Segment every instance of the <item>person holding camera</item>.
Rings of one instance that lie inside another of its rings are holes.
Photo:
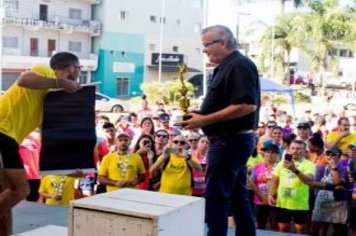
[[[314,164],[303,156],[306,150],[306,146],[304,142],[300,140],[292,140],[290,147],[290,154],[286,154],[281,162],[278,163],[273,172],[268,197],[268,203],[272,206],[277,206],[277,217],[279,232],[288,232],[290,227],[290,223],[293,219],[297,234],[302,234],[306,232],[309,213],[309,188],[308,184],[313,181],[316,170]]]
[[[188,146],[186,138],[181,135],[177,135],[174,139],[171,147],[166,147],[163,153],[151,167],[150,169],[150,173],[154,173],[157,169],[161,169],[162,173],[159,192],[170,193],[174,194],[187,195],[192,195],[192,171],[195,170],[202,171],[201,165],[199,164],[199,160],[195,157],[185,152]]]
[[[327,232],[329,223],[333,225],[333,235],[347,235],[348,211],[347,192],[346,194],[345,188],[347,184],[347,178],[348,178],[346,169],[339,166],[339,161],[342,154],[341,150],[337,148],[332,148],[326,151],[327,160],[327,164],[321,166],[317,169],[315,181],[314,181],[309,185],[318,189],[317,192],[312,217],[312,235],[319,235],[319,230],[324,230],[321,232]]]

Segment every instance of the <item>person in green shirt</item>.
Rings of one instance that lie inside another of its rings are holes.
[[[272,206],[277,206],[277,218],[279,231],[284,232],[288,232],[289,230],[290,222],[293,220],[297,234],[302,234],[306,232],[309,215],[309,188],[308,184],[313,181],[316,169],[313,163],[304,157],[302,153],[305,153],[306,147],[305,142],[298,140],[292,140],[290,148],[290,155],[285,155],[282,161],[278,163],[273,172],[272,176],[272,180],[268,197],[268,203]]]

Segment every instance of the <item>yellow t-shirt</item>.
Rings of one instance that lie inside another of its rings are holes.
[[[62,199],[58,201],[52,198],[47,198],[45,199],[45,203],[51,205],[55,205],[68,206],[69,202],[74,199],[74,183],[75,179],[64,175],[63,176],[57,175],[49,175],[42,178],[41,183],[39,189],[39,193],[56,194],[62,195]]]
[[[354,133],[350,133],[349,135],[341,139],[339,143],[335,146],[338,148],[343,152],[345,152],[347,149],[348,145],[355,143],[356,143],[356,134]],[[334,131],[330,133],[329,133],[326,140],[328,141],[326,142],[331,142],[335,140],[339,135],[339,133],[338,131]]]
[[[192,195],[191,184],[192,179],[190,169],[189,171],[188,165],[185,159],[181,157],[178,157],[172,153],[165,168],[162,173],[160,187],[159,192],[176,194],[183,195]],[[193,156],[192,161],[199,163],[198,159]],[[157,161],[161,161],[164,157],[162,154]]]
[[[143,162],[141,158],[138,154],[120,155],[116,153],[110,153],[105,155],[100,165],[99,169],[98,174],[117,181],[132,181],[136,179],[140,175],[145,174],[145,170]],[[119,187],[111,186],[105,186],[108,192],[120,189]],[[123,178],[122,174],[123,170],[126,172]]]
[[[16,82],[6,91],[4,95],[0,96],[0,132],[14,139],[20,144],[27,135],[38,127],[39,127],[42,122],[43,110],[43,103],[45,95],[48,93],[49,89],[31,89],[19,87]],[[31,71],[39,75],[55,79],[55,72],[48,66],[42,64],[31,69]]]

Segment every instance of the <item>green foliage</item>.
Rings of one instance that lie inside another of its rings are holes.
[[[169,102],[173,103],[177,101],[177,100],[180,96],[180,94],[179,90],[181,89],[182,85],[180,81],[176,80],[171,80],[162,83],[154,82],[145,82],[141,84],[141,89],[150,101],[165,101],[165,103]],[[188,89],[188,95],[189,97],[193,93],[194,89],[193,85],[189,82],[185,81],[185,84]]]
[[[299,91],[295,91],[294,95],[295,99],[295,102],[298,103],[310,103],[311,101],[311,100],[310,96],[307,95]]]

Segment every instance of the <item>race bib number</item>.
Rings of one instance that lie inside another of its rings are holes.
[[[267,195],[268,195],[268,184],[266,183],[262,183],[258,185],[259,189],[260,190],[262,194]]]
[[[294,198],[294,190],[291,188],[285,188],[283,191],[283,197],[287,199],[291,199]]]
[[[318,200],[322,202],[333,201],[334,201],[334,196],[332,191],[323,190],[319,190],[318,195],[319,200],[318,198]]]
[[[199,189],[204,189],[205,187],[205,178],[203,177],[198,177],[194,178],[194,188]]]

